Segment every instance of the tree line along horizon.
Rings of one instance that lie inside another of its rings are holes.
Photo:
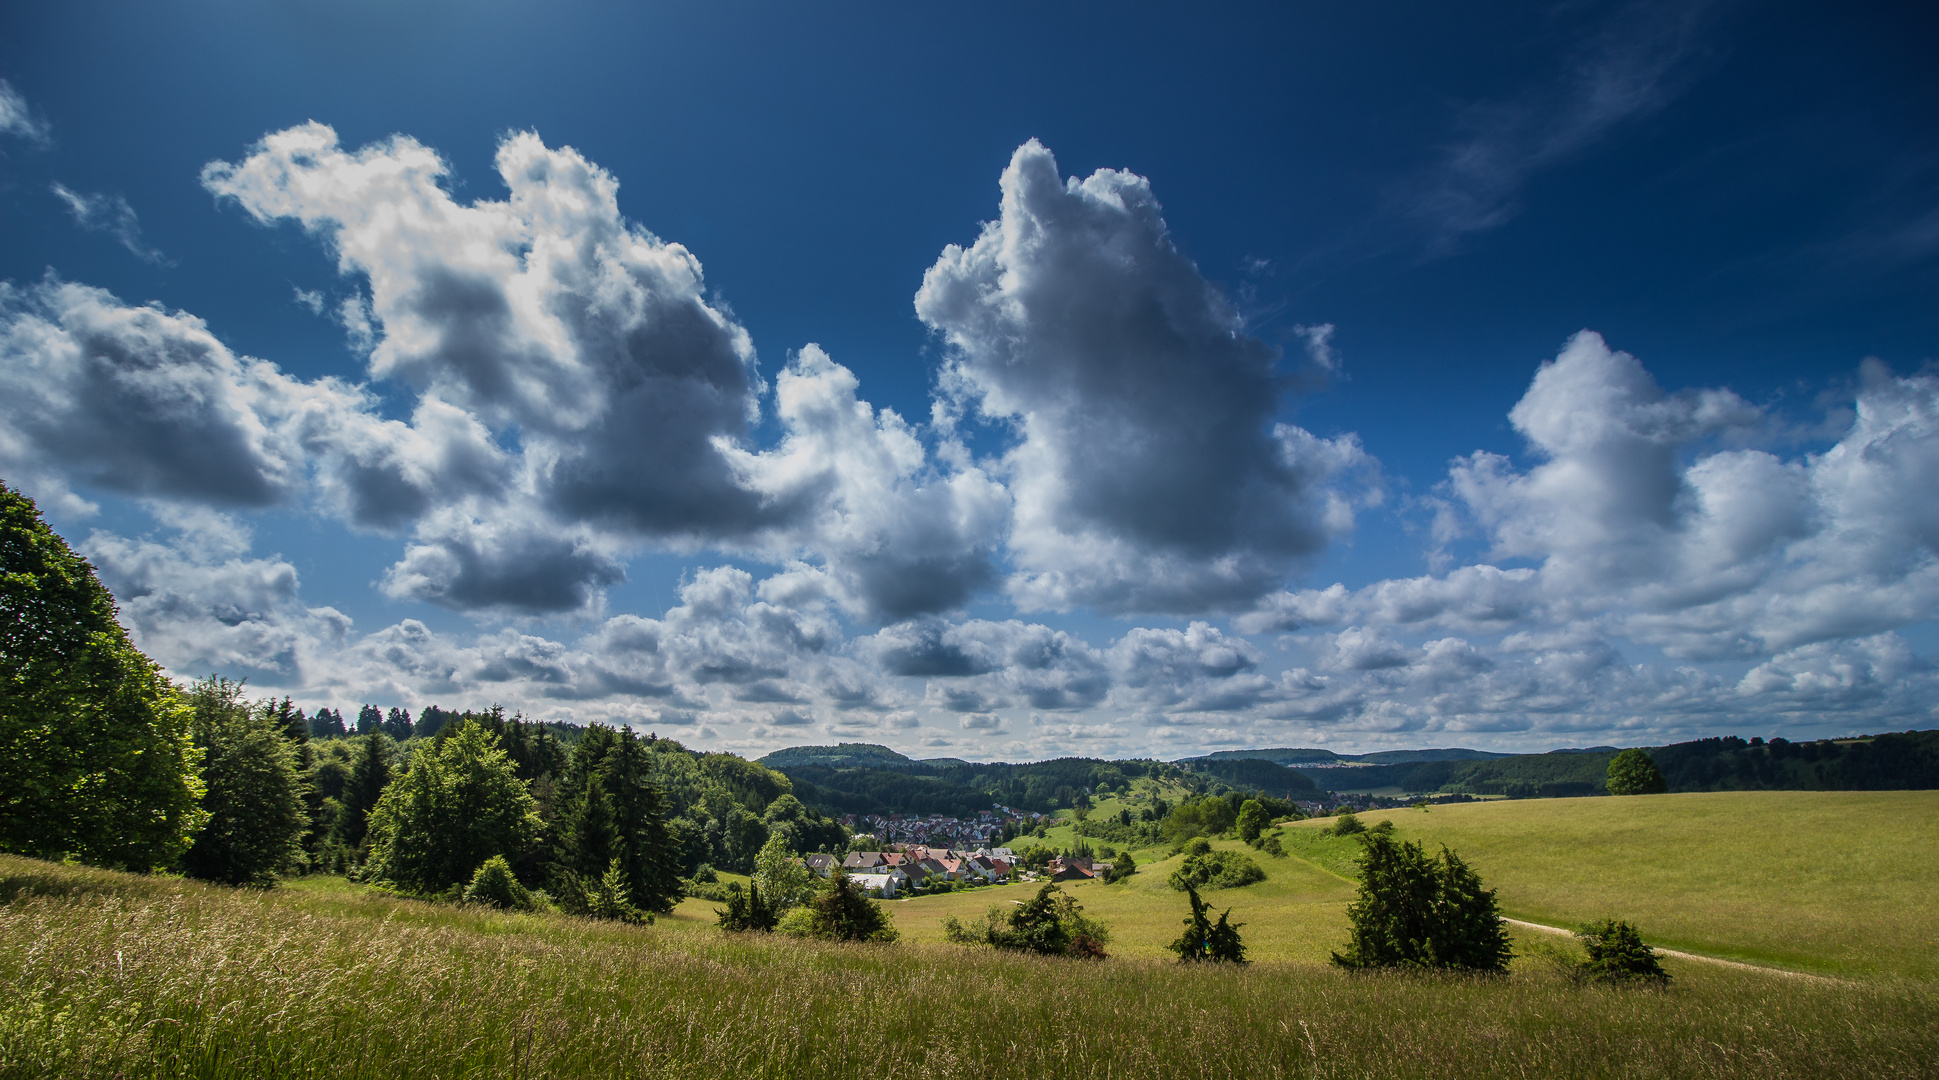
[[[402,895],[635,920],[667,912],[714,866],[751,872],[771,895],[727,893],[721,924],[736,929],[772,929],[797,908],[794,930],[822,937],[887,941],[893,927],[838,874],[814,897],[796,875],[796,853],[846,851],[855,838],[840,821],[803,803],[787,775],[733,754],[701,752],[626,728],[535,723],[488,710],[360,711],[354,734],[332,708],[307,716],[287,699],[244,700],[244,685],[216,675],[179,687],[132,644],[92,566],[46,525],[31,499],[0,483],[0,850],[144,873],[168,870],[227,885],[271,885],[287,873],[341,872]],[[1243,804],[1206,775],[1162,763],[1059,759],[1001,777],[1013,800],[1071,805],[1080,835],[1130,844],[1239,833],[1259,847],[1262,822],[1301,816],[1290,802],[1257,794]],[[1387,920],[1386,930],[1361,932],[1341,962],[1353,967],[1401,962],[1500,969],[1508,954],[1492,896],[1451,852],[1435,864],[1418,847],[1368,836],[1356,922]],[[1100,957],[1109,934],[1048,883],[1034,902],[990,916],[979,932],[954,926],[951,940]],[[1210,921],[1196,888],[1218,887],[1226,866],[1213,858],[1202,876],[1182,880],[1193,911],[1176,949],[1182,959],[1242,960],[1236,925]],[[1179,781],[1192,793],[1173,807],[1158,799],[1138,816],[1089,817],[1089,794],[1142,774]],[[1665,782],[1646,752],[1619,754],[1609,770],[1610,791],[1662,791]],[[1384,874],[1426,900],[1405,911],[1365,892]],[[1427,925],[1460,928],[1466,945],[1435,953]]]

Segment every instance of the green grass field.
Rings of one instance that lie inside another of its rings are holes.
[[[1462,855],[1497,892],[1506,915],[1566,927],[1605,917],[1628,918],[1655,944],[1711,955],[1843,975],[1883,974],[1939,979],[1939,792],[1786,792],[1772,791],[1475,803],[1360,815],[1368,824],[1389,817],[1402,838],[1447,845]],[[1311,821],[1288,827],[1288,850],[1349,876],[1354,841],[1316,837],[1325,822]]]
[[[1826,975],[1939,976],[1939,792],[1733,792],[1614,798],[1491,801],[1362,814],[1368,824],[1392,818],[1401,838],[1452,847],[1476,868],[1510,917],[1566,928],[1606,916],[1631,920],[1655,945]],[[1286,825],[1281,834],[1289,859],[1254,854],[1268,881],[1207,896],[1246,925],[1244,937],[1256,958],[1320,962],[1345,943],[1345,906],[1352,898],[1356,840],[1329,836],[1331,818]],[[1186,911],[1183,899],[1163,884],[1178,859],[1160,861],[1164,848],[1135,851],[1141,872],[1124,885],[1071,885],[1072,893],[1116,931],[1115,950],[1126,955],[1156,957],[1175,935]],[[894,904],[898,924],[913,940],[940,941],[943,917],[980,913],[989,902],[1021,898],[1029,888],[1010,886]],[[1047,843],[1061,847],[1074,837],[1068,825],[1050,829]],[[1221,840],[1214,847],[1244,849],[1239,843]]]
[[[267,894],[0,858],[0,1078],[404,1078],[509,1077],[850,1078],[891,1069],[938,1080],[1009,1075],[1058,1078],[1415,1077],[1925,1077],[1939,1051],[1939,998],[1928,983],[1876,979],[1849,986],[1671,961],[1676,980],[1665,992],[1575,986],[1539,962],[1521,962],[1509,977],[1365,976],[1303,962],[1197,969],[1128,956],[1094,964],[934,945],[832,946],[761,935],[726,935],[676,919],[641,928],[403,901],[331,879],[311,879]]]
[[[1509,915],[1564,925],[1607,914],[1633,919],[1659,944],[1840,975],[1834,982],[1671,959],[1666,991],[1576,986],[1553,964],[1551,936],[1517,937],[1519,955],[1505,978],[1349,974],[1324,962],[1344,941],[1353,840],[1323,835],[1318,821],[1284,828],[1290,858],[1257,857],[1269,880],[1209,897],[1235,913],[1256,963],[1244,968],[1184,969],[1164,959],[1186,907],[1163,883],[1176,861],[1141,851],[1142,873],[1124,885],[1078,884],[1071,891],[1115,932],[1111,959],[1098,964],[1011,955],[941,944],[942,919],[1025,897],[1035,886],[1009,886],[889,903],[904,940],[892,946],[839,946],[717,931],[712,902],[689,900],[648,928],[403,901],[334,877],[301,878],[266,894],[0,857],[0,1077],[731,1077],[846,1078],[893,1069],[942,1080],[960,1077],[1928,1077],[1939,1054],[1939,978],[1934,975],[1934,794],[1739,793],[1471,804],[1389,813],[1402,836],[1454,845],[1497,887]]]

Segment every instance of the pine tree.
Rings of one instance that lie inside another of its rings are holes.
[[[779,922],[780,912],[761,893],[757,882],[751,881],[745,890],[737,883],[729,886],[727,892],[727,909],[715,909],[722,930],[738,932],[753,931],[765,932],[773,930]]]
[[[1182,962],[1221,962],[1244,963],[1244,948],[1237,930],[1244,924],[1230,923],[1229,909],[1221,914],[1215,922],[1208,918],[1210,908],[1193,889],[1187,889],[1190,913],[1186,920],[1184,933],[1169,946]]]
[[[341,798],[341,810],[333,826],[332,839],[353,850],[361,848],[367,835],[369,811],[374,808],[391,778],[390,757],[394,743],[380,731],[360,736],[361,743]]]
[[[603,872],[616,858],[633,903],[643,910],[668,913],[682,895],[675,849],[666,825],[663,796],[651,777],[652,759],[631,730],[594,725],[583,735],[566,769],[559,819],[560,848],[558,859],[562,893]]]
[[[830,875],[809,906],[811,914],[811,936],[827,940],[893,942],[899,935],[878,903],[864,894],[838,867]]]

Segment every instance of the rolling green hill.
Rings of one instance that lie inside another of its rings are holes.
[[[1808,971],[1939,979],[1939,823],[1939,793],[1744,792],[1630,797],[1487,802],[1362,814],[1368,824],[1391,818],[1401,838],[1452,847],[1475,867],[1511,917],[1565,928],[1608,916],[1637,922],[1652,942],[1692,952]],[[1246,924],[1245,939],[1259,957],[1319,963],[1343,944],[1358,841],[1327,835],[1333,819],[1313,819],[1280,830],[1289,858],[1252,854],[1269,878],[1259,885],[1211,894],[1212,902]],[[1156,957],[1174,934],[1185,904],[1164,882],[1179,860],[1160,847],[1134,851],[1141,870],[1126,885],[1078,884],[1071,892],[1119,932],[1114,951]],[[911,900],[893,905],[899,925],[915,940],[940,940],[943,917],[979,913],[990,901],[1022,898],[1027,886]],[[1047,841],[1060,848],[1075,838],[1061,827]],[[1218,841],[1217,848],[1247,850],[1235,841]]]

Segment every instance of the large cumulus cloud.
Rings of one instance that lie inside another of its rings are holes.
[[[1237,312],[1174,245],[1147,180],[1110,169],[1064,182],[1049,151],[1033,140],[1017,150],[1001,179],[1001,213],[967,249],[951,245],[926,273],[916,311],[950,346],[944,386],[961,406],[1014,427],[1018,438],[1003,462],[1015,501],[1009,593],[1025,609],[1198,612],[1245,605],[1283,582],[1292,566],[1352,524],[1351,508],[1329,481],[1363,460],[1355,439],[1321,440],[1300,428],[1274,422],[1283,396],[1275,351],[1249,334]]]
[[[1874,362],[1864,366],[1849,429],[1823,451],[1786,457],[1770,450],[1729,445],[1728,435],[1757,438],[1772,426],[1764,412],[1723,389],[1666,394],[1638,360],[1584,331],[1541,369],[1509,417],[1538,462],[1523,470],[1501,455],[1479,452],[1455,461],[1447,483],[1450,507],[1484,538],[1491,560],[1430,576],[1277,594],[1237,622],[1250,631],[1344,624],[1451,629],[1466,633],[1554,628],[1616,636],[1691,660],[1754,659],[1820,642],[1874,635],[1932,618],[1939,609],[1939,515],[1921,494],[1939,482],[1939,380],[1930,374],[1898,376]]]

